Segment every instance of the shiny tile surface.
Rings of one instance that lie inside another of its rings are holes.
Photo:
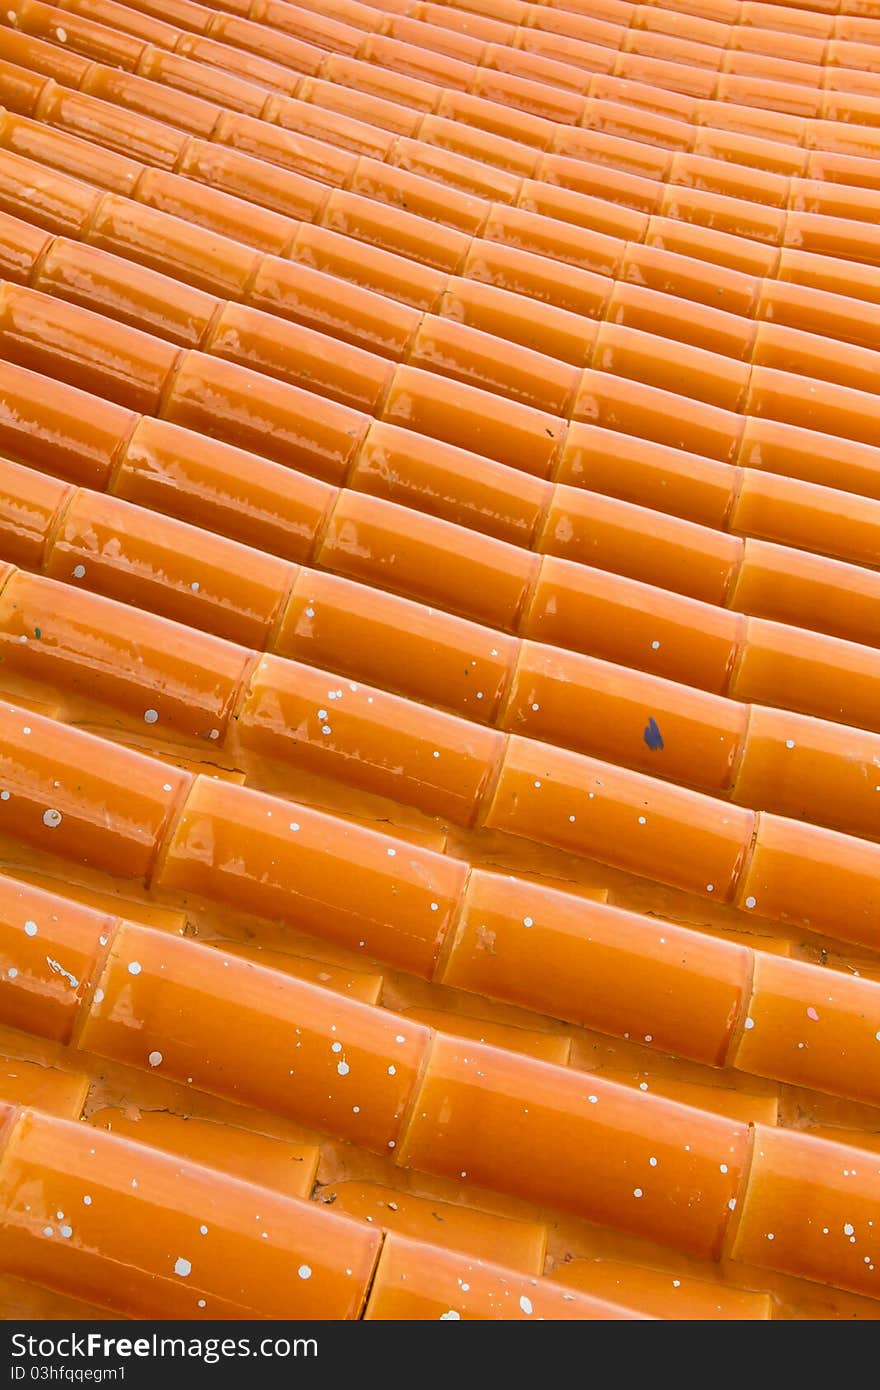
[[[859,4],[482,0],[220,0],[13,0],[0,25],[0,1278],[8,1316],[142,1318],[876,1320],[880,1294],[872,1244],[880,1034],[880,414],[878,410],[880,23]]]

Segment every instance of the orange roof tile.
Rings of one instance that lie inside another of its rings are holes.
[[[878,49],[880,22],[857,0],[809,0],[806,8],[747,0],[219,0],[11,0],[0,26],[0,1279],[9,1314],[50,1318],[615,1319],[876,1318],[877,1131],[880,1018],[878,847],[880,534]]]

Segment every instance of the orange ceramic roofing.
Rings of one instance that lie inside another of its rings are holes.
[[[880,933],[880,7],[871,0],[686,0],[664,5],[623,0],[228,0],[210,7],[187,0],[8,0],[0,24],[0,1301],[6,1319],[877,1319],[880,1308]]]

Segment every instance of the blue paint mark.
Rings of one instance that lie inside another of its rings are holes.
[[[659,728],[653,717],[649,717],[648,723],[645,728],[643,735],[646,745],[653,751],[659,751],[664,749],[664,742]]]

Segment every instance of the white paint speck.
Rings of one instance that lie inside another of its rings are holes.
[[[158,711],[153,708],[147,708],[144,713],[144,721],[148,724],[154,724],[159,720]]]
[[[142,970],[141,964],[137,961],[131,961],[127,968],[129,974],[136,976],[140,974]]]
[[[312,1276],[312,1270],[310,1266],[306,1264],[302,1264],[298,1270],[298,1274],[301,1279],[306,1280]]]
[[[86,569],[83,564],[77,564],[72,571],[72,576],[77,579],[81,579],[85,577]]]
[[[30,937],[36,936],[38,929],[36,922],[30,919],[24,922],[24,930],[26,935]]]
[[[60,962],[47,955],[46,962],[50,969],[55,973],[66,979],[70,987],[76,989],[80,983],[73,973],[65,969]]]
[[[62,822],[62,815],[60,811],[54,808],[49,808],[43,814],[42,818],[44,825],[50,828],[56,828]]]
[[[184,1278],[190,1275],[192,1268],[191,1262],[183,1257],[179,1257],[175,1262],[174,1271],[178,1276]]]
[[[153,1051],[149,1052],[148,1059],[149,1065],[154,1068],[160,1066],[163,1061],[163,1054],[159,1051]]]

